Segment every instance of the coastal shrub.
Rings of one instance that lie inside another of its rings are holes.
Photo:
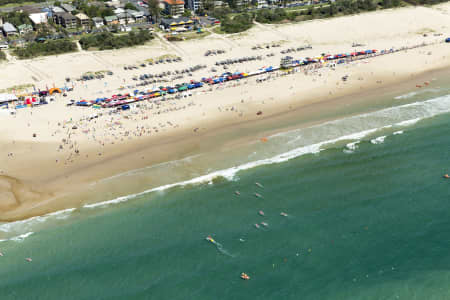
[[[2,51],[0,49],[0,61],[5,60],[6,60],[6,54]]]
[[[232,18],[228,16],[228,15],[222,18],[221,19],[221,30],[226,33],[236,33],[245,31],[251,28],[253,19],[252,15],[245,13],[237,15]]]
[[[0,16],[3,20],[3,22],[8,22],[12,24],[17,27],[18,26],[24,24],[31,24],[31,22],[27,13],[23,12],[8,12],[4,13],[1,13]]]
[[[98,33],[91,35],[82,37],[79,42],[81,46],[84,50],[91,48],[97,48],[100,50],[116,49],[138,45],[141,45],[153,38],[152,34],[145,30],[141,30],[137,33],[133,32],[133,31],[126,34],[119,35],[115,35],[109,32],[104,32]]]
[[[0,0],[0,6],[1,6],[9,4],[22,4],[26,2],[35,2],[37,3],[42,2],[46,2],[46,0]]]
[[[43,43],[34,42],[28,43],[24,48],[18,48],[14,49],[13,54],[17,56],[21,59],[34,58],[32,57],[61,54],[64,53],[73,52],[77,50],[76,44],[72,41],[68,39],[63,39],[59,40],[49,40]]]
[[[278,8],[274,10],[268,9],[262,9],[257,11],[255,20],[258,22],[263,23],[276,23],[284,20],[288,18],[288,16],[285,9]]]

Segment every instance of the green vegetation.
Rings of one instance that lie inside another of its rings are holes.
[[[127,33],[128,34],[117,35],[107,32],[98,33],[82,37],[80,40],[81,47],[86,50],[92,48],[96,48],[100,50],[116,49],[138,45],[141,45],[153,38],[152,34],[147,31],[143,30],[139,30],[137,33],[133,32]]]
[[[73,4],[76,8],[78,10],[72,13],[78,13],[78,11],[83,12],[88,16],[91,18],[96,17],[102,17],[110,16],[114,15],[114,12],[112,8],[102,7],[104,6],[92,5],[88,4],[88,2],[80,0],[77,0],[73,2]]]
[[[226,33],[236,33],[245,31],[252,27],[253,20],[253,16],[250,14],[246,13],[242,13],[242,14],[235,15],[232,19],[229,15],[225,15],[224,17],[220,18],[221,24],[221,31],[222,31]]]
[[[5,60],[6,60],[6,54],[2,51],[0,51],[0,61]]]
[[[10,12],[8,13],[1,13],[0,16],[3,20],[4,22],[8,22],[12,24],[17,27],[18,26],[24,24],[31,24],[31,22],[29,18],[27,13],[21,12]]]
[[[73,41],[66,39],[59,40],[50,40],[43,43],[33,42],[28,44],[23,48],[18,48],[14,49],[13,53],[21,59],[34,58],[32,57],[51,55],[55,55],[69,52],[73,52],[77,49],[76,45]]]
[[[30,4],[30,2],[45,2],[45,0],[37,0],[33,1],[27,0],[0,0],[0,6],[7,6],[5,5],[17,6],[21,5]]]
[[[124,7],[126,9],[133,10],[137,11],[138,10],[132,3],[128,2],[127,2]]]

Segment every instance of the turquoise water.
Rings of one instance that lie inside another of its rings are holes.
[[[357,138],[342,139],[324,146],[322,151],[303,155],[284,162],[251,168],[237,172],[232,181],[219,176],[209,184],[187,185],[141,195],[127,202],[104,207],[81,208],[53,220],[53,225],[39,230],[25,229],[36,232],[21,241],[5,241],[0,244],[4,256],[0,258],[0,299],[334,299],[450,299],[450,216],[449,181],[442,178],[443,173],[450,173],[450,115],[446,113],[429,117],[415,123],[386,127]],[[204,240],[209,234],[223,247],[218,247]],[[238,278],[241,272],[249,273],[251,280],[245,281]],[[254,223],[268,222],[268,227],[255,228]],[[265,216],[259,216],[258,210],[264,210]],[[255,197],[254,192],[261,194],[263,198]],[[286,212],[289,216],[283,217],[279,212]],[[32,262],[24,261],[31,256]]]

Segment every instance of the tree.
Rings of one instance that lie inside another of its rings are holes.
[[[61,6],[61,2],[59,1],[55,1],[54,4],[54,6]]]
[[[137,9],[132,3],[128,2],[127,2],[124,7],[126,9],[133,10],[137,10]]]
[[[149,8],[148,6],[149,11],[152,16],[152,18],[156,24],[159,21],[160,17],[161,9],[159,6],[159,0],[149,0],[148,3]]]
[[[191,17],[192,16],[192,12],[188,9],[185,9],[184,13],[183,14],[184,17]]]

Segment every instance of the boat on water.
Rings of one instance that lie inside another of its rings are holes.
[[[259,229],[260,228],[259,224],[254,224],[255,227]]]
[[[288,216],[288,214],[284,212],[281,212],[280,215],[286,217]]]
[[[445,174],[444,176],[443,174],[443,178],[449,179],[450,178],[449,174]]]
[[[235,191],[235,194],[239,196],[240,194],[240,192],[239,191]]]
[[[264,216],[265,214],[261,209],[258,213],[259,215]]]
[[[33,259],[29,258],[24,259],[28,262],[32,262],[32,260]]]
[[[263,227],[268,227],[268,223],[264,222],[261,222],[261,225],[265,226]]]
[[[205,239],[210,242],[213,243],[215,243],[215,241],[211,236],[207,236]]]
[[[262,197],[260,194],[256,193],[255,194],[254,193],[255,197],[259,198],[263,198]]]
[[[243,272],[242,272],[240,276],[241,278],[241,279],[245,280],[249,280],[250,278],[251,277],[247,274]]]
[[[261,183],[257,182],[255,182],[255,186],[256,185],[261,188],[263,188],[263,185]]]

